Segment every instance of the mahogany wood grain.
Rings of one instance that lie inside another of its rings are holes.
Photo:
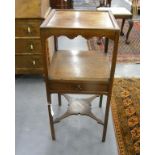
[[[47,38],[52,35],[57,36],[65,35],[66,36],[70,38],[74,38],[76,36],[80,35],[86,38],[87,39],[92,37],[93,36],[103,36],[105,35],[114,40],[115,31],[119,31],[119,28],[116,21],[111,13],[112,12],[104,11],[106,12],[91,11],[87,11],[69,10],[53,10],[46,19],[41,26],[41,32],[43,32],[45,37]]]
[[[90,81],[86,82],[80,81],[63,81],[49,80],[48,83],[48,88],[51,94],[52,93],[57,93],[59,92],[61,94],[69,93],[70,94],[98,94],[103,95],[103,94],[107,95],[108,87],[108,83],[98,82]]]
[[[15,33],[16,37],[31,37],[35,36],[34,37],[38,36],[39,38],[40,34],[40,30],[39,28],[42,22],[42,20],[36,19],[16,19],[15,26]]]
[[[15,48],[16,52],[15,52],[16,74],[42,74],[43,72],[42,53],[41,49],[40,32],[40,25],[44,19],[48,14],[50,10],[49,4],[49,0],[16,0],[15,17],[15,37],[16,35]]]
[[[54,55],[51,63],[48,67],[48,76],[49,80],[54,80],[71,81],[69,80],[78,81],[91,81],[104,82],[108,82],[108,81],[110,77],[110,68],[109,57],[105,54],[100,51],[76,51],[72,50],[74,51],[57,51]]]
[[[42,24],[41,27],[41,38],[42,48],[44,59],[45,82],[46,84],[47,99],[49,106],[51,103],[51,99],[50,95],[53,93],[73,93],[96,94],[106,94],[107,96],[106,110],[105,115],[103,132],[102,141],[105,141],[108,119],[110,102],[111,98],[112,88],[115,70],[118,46],[119,36],[119,28],[115,19],[111,12],[106,11],[102,12],[96,11],[90,11],[68,10],[52,10],[50,14]],[[114,45],[112,57],[112,61],[109,61],[107,57],[104,53],[97,51],[57,51],[50,53],[48,38],[52,36],[52,37],[56,37],[64,35],[70,38],[73,38],[81,35],[87,39],[96,36],[104,36],[113,40]],[[50,118],[51,132],[53,140],[55,140],[55,136],[53,120],[53,115],[49,111]]]
[[[99,13],[94,11],[93,13],[87,11],[83,11],[79,12],[80,11],[57,11],[59,12],[55,12],[55,14],[52,19],[48,22],[47,27],[52,27],[63,28],[67,27],[65,28],[88,28],[89,26],[89,29],[94,28],[102,28],[102,27],[106,28],[111,29],[113,28],[113,24],[110,18],[108,18],[109,16],[109,14],[104,12],[105,13]],[[103,20],[96,20],[98,19],[105,19]],[[91,18],[89,17],[91,14]]]
[[[49,9],[50,11],[49,6],[49,0],[16,0],[15,3],[15,17],[18,18],[37,18],[41,19],[40,18],[44,19],[47,16]]]
[[[25,54],[42,54],[41,47],[41,43],[40,38],[29,38],[31,37],[25,38],[20,38],[16,37],[15,42],[15,51],[16,53]]]
[[[42,67],[43,64],[42,59],[42,55],[16,55],[16,67],[19,68],[19,67],[22,68],[38,68]]]
[[[42,55],[17,55],[16,53],[15,69],[16,67],[16,74],[38,74],[43,73],[43,68]]]

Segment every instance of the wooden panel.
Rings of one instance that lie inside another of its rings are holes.
[[[100,81],[104,82],[108,82],[110,75],[110,66],[108,57],[103,53],[99,51],[56,51],[52,59],[52,61],[48,69],[49,79],[52,80],[62,80],[82,81],[95,81],[99,82]]]
[[[119,28],[115,19],[111,19],[113,18],[113,15],[107,11],[103,12],[97,11],[84,11],[62,10],[56,10],[53,15],[52,12],[49,16],[51,15],[51,20],[50,18],[48,22],[47,20],[49,19],[47,18],[44,23],[48,23],[46,25],[46,27],[54,28],[52,27],[61,28],[72,28],[89,29],[119,29]],[[101,20],[102,19],[104,20]]]
[[[26,19],[24,20],[16,20],[15,27],[15,33],[16,37],[27,37],[40,36],[40,28],[41,20],[34,20],[30,19]]]
[[[98,82],[91,82],[93,81],[85,83],[79,82],[75,81],[77,82],[63,81],[65,82],[61,81],[49,81],[49,88],[51,92],[55,93],[59,92],[64,93],[62,92],[69,93],[82,93],[86,92],[98,94],[105,92],[109,91],[108,90],[108,85]]]
[[[16,74],[43,74],[43,68],[16,68],[15,73]]]
[[[46,16],[46,12],[49,8],[50,4],[49,6],[49,0],[16,0],[15,3],[15,17],[18,18],[44,18]]]
[[[84,38],[88,39],[95,36],[101,37],[106,36],[111,39],[114,40],[115,33],[119,33],[119,27],[114,17],[111,12],[106,11],[102,12],[100,11],[80,10],[81,11],[75,10],[52,10],[48,17],[45,19],[41,26],[41,31],[44,35],[45,39],[52,35],[56,36],[57,37],[63,35],[64,35],[70,38],[73,38],[79,35],[83,36]]]
[[[49,13],[51,9],[49,4],[49,0],[16,0],[15,16],[16,18],[15,26],[15,30],[16,42],[15,40],[16,48],[15,46],[16,54],[16,74],[42,74],[43,72],[42,53],[41,49],[40,32],[40,24],[41,24],[43,20]]]
[[[15,49],[16,53],[21,53],[36,54],[38,53],[42,54],[41,47],[41,43],[40,39],[33,39],[29,38],[25,39],[18,38],[18,40],[16,37],[15,44]]]
[[[49,0],[41,0],[41,16],[39,17],[46,18],[51,9],[50,7],[50,3]]]
[[[15,64],[16,68],[35,68],[33,69],[38,68],[42,68],[43,65],[42,58],[43,60],[42,56],[36,55],[30,55],[32,56],[26,55],[16,55]]]
[[[52,58],[55,52],[55,50],[54,37],[52,36],[48,38],[48,43],[47,41],[48,45],[48,55],[49,57],[48,56],[49,62],[52,61]]]

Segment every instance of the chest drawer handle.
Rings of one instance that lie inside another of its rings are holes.
[[[33,50],[34,50],[34,48],[33,44],[30,44],[30,49]]]
[[[35,65],[36,63],[35,59],[34,61],[33,59],[32,64]]]
[[[30,35],[31,32],[31,29],[28,25],[27,30],[27,31]]]

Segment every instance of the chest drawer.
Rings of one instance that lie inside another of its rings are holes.
[[[15,28],[15,33],[16,37],[27,37],[40,36],[40,28],[41,20],[36,20],[26,19],[22,20],[16,19]]]
[[[19,38],[18,40],[16,37],[15,44],[15,49],[16,53],[32,53],[32,54],[36,53],[41,54],[41,43],[40,39],[23,39]]]
[[[106,85],[102,83],[91,82],[91,84],[88,82],[73,82],[57,81],[53,80],[55,81],[49,81],[50,91],[54,93],[60,92],[61,93],[87,93],[102,94],[103,92],[107,92],[108,88],[108,85]]]
[[[32,55],[34,56],[30,55],[16,55],[15,62],[15,63],[16,68],[42,68],[43,67],[42,56],[43,55]]]

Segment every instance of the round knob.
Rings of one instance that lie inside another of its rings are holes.
[[[27,30],[28,31],[26,32],[31,33],[31,29],[28,25]]]
[[[33,44],[30,44],[30,49],[33,50],[34,48]]]
[[[34,66],[36,64],[35,60],[33,60],[32,63]]]

